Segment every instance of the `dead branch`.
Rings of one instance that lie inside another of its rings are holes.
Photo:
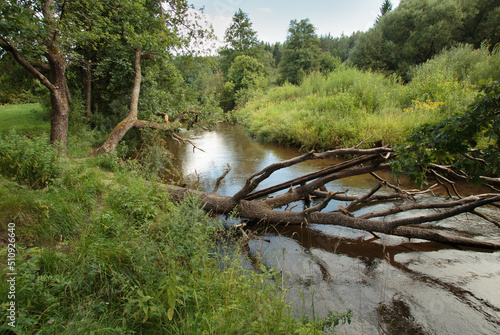
[[[285,193],[262,201],[271,207],[274,208],[280,207],[288,203],[302,199],[307,195],[312,193],[321,187],[331,181],[368,173],[381,170],[386,170],[390,169],[390,165],[376,162],[366,166],[354,167],[324,176],[302,186],[300,186]]]
[[[319,205],[308,208],[303,211],[302,210],[302,214],[306,215],[313,212],[318,212],[324,209],[328,204],[332,198],[334,194],[334,192],[329,192],[329,194]]]
[[[495,225],[500,228],[500,223],[492,218],[484,214],[479,212],[476,210],[472,211],[472,213],[479,217],[494,224]]]
[[[416,225],[450,218],[463,213],[471,213],[481,216],[475,209],[483,206],[492,205],[500,201],[500,193],[490,193],[466,197],[452,201],[440,201],[432,203],[417,202],[415,195],[432,192],[439,184],[435,184],[425,190],[405,190],[388,182],[376,174],[377,171],[390,170],[389,160],[393,150],[384,146],[370,149],[361,149],[354,147],[346,149],[337,149],[322,153],[309,152],[297,157],[270,165],[249,177],[240,191],[232,196],[223,196],[216,194],[222,180],[232,168],[228,165],[227,170],[217,181],[213,192],[202,192],[170,185],[162,186],[175,199],[181,199],[187,196],[197,196],[206,211],[221,214],[237,213],[240,217],[265,224],[277,225],[282,224],[290,225],[321,224],[335,225],[368,231],[373,234],[380,233],[413,238],[425,239],[453,245],[462,245],[493,249],[500,249],[500,242],[483,241],[472,238],[451,236],[427,229],[416,227]],[[315,172],[260,191],[255,191],[262,181],[275,172],[307,160],[320,159],[339,155],[350,154],[356,157]],[[349,195],[345,192],[324,192],[324,186],[331,181],[363,174],[370,174],[380,181],[363,196]],[[414,200],[391,208],[379,211],[373,211],[357,217],[353,213],[354,209],[376,201],[393,200],[393,199]],[[311,196],[325,196],[321,204],[296,212],[274,209],[305,199],[310,199]],[[404,211],[436,209],[432,212],[410,217],[388,219],[389,215],[396,214]],[[350,202],[346,207],[338,205],[339,211],[323,212],[332,199]],[[288,188],[287,192],[259,201],[254,200]],[[392,190],[393,194],[377,194],[384,186]],[[438,178],[443,174],[440,169]],[[447,178],[442,180],[448,182]]]
[[[482,194],[484,195],[471,196],[454,201],[434,203],[411,203],[401,206],[399,206],[384,210],[365,214],[357,217],[361,218],[366,219],[391,215],[411,210],[436,209],[450,208],[470,203],[478,200],[483,199],[494,196],[496,196],[491,194]]]
[[[457,173],[457,171],[453,170],[451,166],[446,166],[433,163],[429,165],[432,169],[433,169],[440,172],[441,173],[450,176],[450,178],[453,178],[459,181],[462,181],[467,182],[469,177],[464,173],[463,172]],[[495,187],[500,187],[500,178],[496,178],[484,176],[480,176],[479,179],[483,182],[491,185]]]
[[[351,212],[353,208],[357,206],[358,204],[366,201],[378,191],[381,187],[385,185],[385,182],[379,182],[376,186],[371,189],[368,193],[361,197],[351,202],[345,209],[346,211]]]
[[[216,193],[220,186],[221,182],[227,175],[231,170],[232,169],[230,164],[228,163],[227,162],[227,167],[228,167],[224,173],[218,178],[217,178],[215,186],[213,191],[212,192],[212,193]]]
[[[373,154],[369,155],[366,155],[349,160],[345,162],[339,163],[329,167],[313,173],[308,174],[298,178],[293,179],[265,189],[251,193],[244,197],[247,200],[254,200],[293,186],[300,185],[312,180],[355,166],[369,161],[378,158],[378,154]],[[308,159],[315,159],[313,155]]]
[[[205,151],[197,146],[190,140],[182,137],[174,133],[172,133],[172,137],[177,140],[183,143],[183,144],[188,143],[192,145],[193,147],[193,153],[195,149],[197,149],[203,152],[205,152]]]

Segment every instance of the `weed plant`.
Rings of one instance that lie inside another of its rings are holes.
[[[320,334],[324,327],[335,324],[337,319],[310,322],[304,318],[303,322],[293,318],[290,307],[285,301],[273,270],[263,269],[258,273],[244,269],[239,257],[227,257],[222,268],[220,258],[214,255],[216,237],[224,233],[219,223],[209,218],[202,209],[198,198],[188,198],[178,203],[172,201],[167,193],[146,179],[141,170],[112,156],[107,156],[106,160],[97,157],[83,161],[66,159],[53,163],[64,168],[42,188],[27,188],[22,180],[10,179],[9,170],[3,164],[0,168],[0,241],[6,240],[8,222],[16,224],[17,281],[16,285],[17,327],[14,332],[21,334],[305,334]],[[38,139],[20,139],[19,135],[9,135],[23,141],[24,145],[38,145],[40,156],[49,150],[38,143]],[[6,298],[9,287],[4,279],[0,284],[0,295]],[[8,303],[1,303],[0,311],[1,320],[6,320]],[[3,242],[0,246],[0,255],[5,260],[7,249]],[[11,330],[5,322],[0,327],[0,332]],[[3,262],[0,269],[4,275],[9,271]]]

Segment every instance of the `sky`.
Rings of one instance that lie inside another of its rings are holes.
[[[198,9],[204,7],[203,12],[206,20],[211,23],[218,38],[222,42],[226,30],[231,23],[233,15],[240,7],[243,12],[247,13],[253,28],[257,33],[259,40],[273,44],[277,42],[285,42],[289,25],[291,20],[295,19],[299,21],[308,18],[313,25],[317,28],[316,32],[318,36],[330,34],[334,37],[339,37],[343,34],[348,36],[357,31],[366,31],[372,27],[384,0],[304,0],[300,1],[288,0],[188,0],[188,3],[193,5]],[[394,10],[399,4],[400,0],[391,0]]]

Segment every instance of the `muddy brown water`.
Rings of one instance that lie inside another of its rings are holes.
[[[337,327],[335,331],[344,334],[500,334],[500,252],[487,252],[446,246],[438,243],[381,235],[379,240],[367,232],[331,225],[313,225],[304,227],[290,226],[269,230],[249,243],[250,254],[259,255],[265,265],[281,271],[286,283],[287,298],[298,315],[306,314],[324,317],[330,310],[340,312],[351,309],[353,313],[352,324]],[[302,153],[296,149],[256,141],[245,134],[244,130],[236,126],[222,125],[212,132],[185,132],[181,135],[191,138],[205,152],[193,151],[191,146],[172,143],[168,146],[176,158],[176,163],[189,185],[197,184],[201,190],[212,191],[216,179],[227,169],[227,163],[231,164],[232,170],[222,183],[218,193],[231,196],[243,186],[246,178],[269,164],[294,157]],[[468,214],[429,225],[434,229],[464,236],[500,241],[500,228]],[[306,162],[274,173],[259,189],[274,185],[332,164],[334,159]],[[359,176],[326,184],[328,190],[337,191],[349,190],[349,194],[364,194],[377,183],[371,176]],[[362,209],[355,214],[394,205],[386,203]],[[462,187],[459,191],[466,195],[483,191],[475,188]],[[486,214],[500,219],[499,210],[483,209]],[[332,202],[325,210],[335,210],[341,202]],[[297,202],[294,210],[301,211],[305,204]],[[419,215],[415,212],[405,212],[399,216]],[[431,201],[427,196],[420,201]]]

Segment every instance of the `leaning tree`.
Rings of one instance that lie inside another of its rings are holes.
[[[176,121],[189,121],[193,124],[197,124],[201,112],[195,111],[188,111],[176,112],[175,119],[169,119],[167,114],[163,111],[155,111],[153,115],[149,115],[143,120],[139,120],[139,101],[142,79],[142,61],[154,59],[170,59],[173,50],[188,46],[193,39],[202,38],[212,33],[203,27],[194,18],[195,13],[191,11],[186,1],[171,0],[166,2],[158,1],[145,1],[141,2],[120,0],[115,8],[113,23],[109,25],[107,29],[110,45],[122,54],[129,55],[134,68],[134,78],[131,89],[130,105],[128,115],[116,125],[102,145],[91,154],[96,155],[113,153],[118,144],[127,132],[133,128],[149,128],[169,131],[171,138],[182,141],[187,141],[174,132],[174,128],[179,125]],[[154,115],[163,115],[165,122],[158,122]]]

